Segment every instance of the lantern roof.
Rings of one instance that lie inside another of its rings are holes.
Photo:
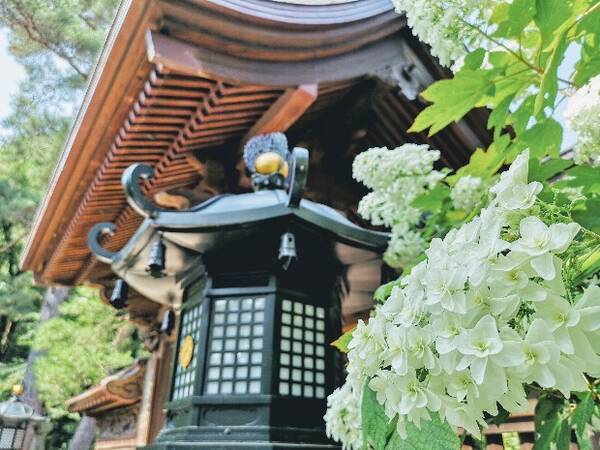
[[[10,399],[0,403],[0,422],[7,424],[18,424],[26,421],[39,422],[43,422],[48,419],[35,413],[34,409],[29,405],[21,401],[15,395]]]
[[[293,154],[292,172],[287,191],[280,189],[265,189],[250,193],[233,195],[227,194],[217,196],[188,210],[182,211],[161,210],[147,200],[139,188],[140,178],[152,178],[153,170],[147,166],[136,164],[126,170],[122,180],[129,204],[145,218],[132,237],[121,250],[112,253],[99,245],[102,236],[116,231],[114,224],[107,222],[98,223],[90,230],[88,242],[92,251],[100,261],[110,264],[114,272],[124,279],[139,292],[149,298],[163,304],[181,301],[182,285],[187,277],[198,277],[203,271],[202,254],[228,247],[235,243],[250,239],[265,233],[266,227],[273,223],[297,224],[321,233],[335,243],[337,255],[343,255],[356,248],[366,251],[371,257],[380,257],[387,245],[389,233],[365,229],[353,223],[333,208],[301,197],[305,186],[308,167],[308,152],[304,149],[295,148]],[[160,278],[153,278],[147,272],[147,264],[152,252],[152,246],[160,237],[166,248],[164,275]]]

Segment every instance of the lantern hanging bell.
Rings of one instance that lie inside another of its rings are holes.
[[[116,282],[109,301],[112,306],[116,309],[122,309],[127,306],[128,290],[128,284],[122,279],[118,279]]]
[[[294,234],[290,232],[285,232],[287,233],[282,234],[281,239],[278,258],[281,263],[284,270],[288,270],[288,269],[292,262],[297,259],[297,254],[296,249],[295,238]]]
[[[162,278],[165,274],[164,275],[165,265],[165,255],[166,247],[162,239],[161,235],[152,245],[150,254],[149,263],[146,270],[153,278]]]

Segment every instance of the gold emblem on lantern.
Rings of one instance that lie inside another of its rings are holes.
[[[193,358],[194,349],[195,343],[193,337],[190,335],[188,335],[183,338],[180,349],[179,354],[179,363],[183,368],[187,368],[191,362]]]

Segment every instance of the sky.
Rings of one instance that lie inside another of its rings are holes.
[[[18,81],[24,77],[24,70],[15,60],[10,54],[8,50],[8,44],[5,32],[0,29],[0,120],[6,117],[9,112],[11,107],[10,104],[11,97],[17,92]]]

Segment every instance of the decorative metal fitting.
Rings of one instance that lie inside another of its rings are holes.
[[[97,259],[102,262],[108,264],[112,264],[115,253],[107,250],[102,247],[100,243],[100,239],[107,234],[112,235],[116,230],[115,224],[108,222],[102,222],[93,226],[88,233],[88,246]]]
[[[121,180],[125,193],[128,204],[139,214],[147,218],[149,217],[154,218],[164,209],[159,208],[146,198],[142,192],[139,185],[141,180],[148,180],[154,178],[154,171],[152,167],[137,163],[128,167],[123,173]]]
[[[292,151],[292,164],[288,190],[288,199],[287,206],[293,208],[297,208],[299,205],[306,186],[308,174],[309,162],[309,152],[306,148],[296,147]]]

